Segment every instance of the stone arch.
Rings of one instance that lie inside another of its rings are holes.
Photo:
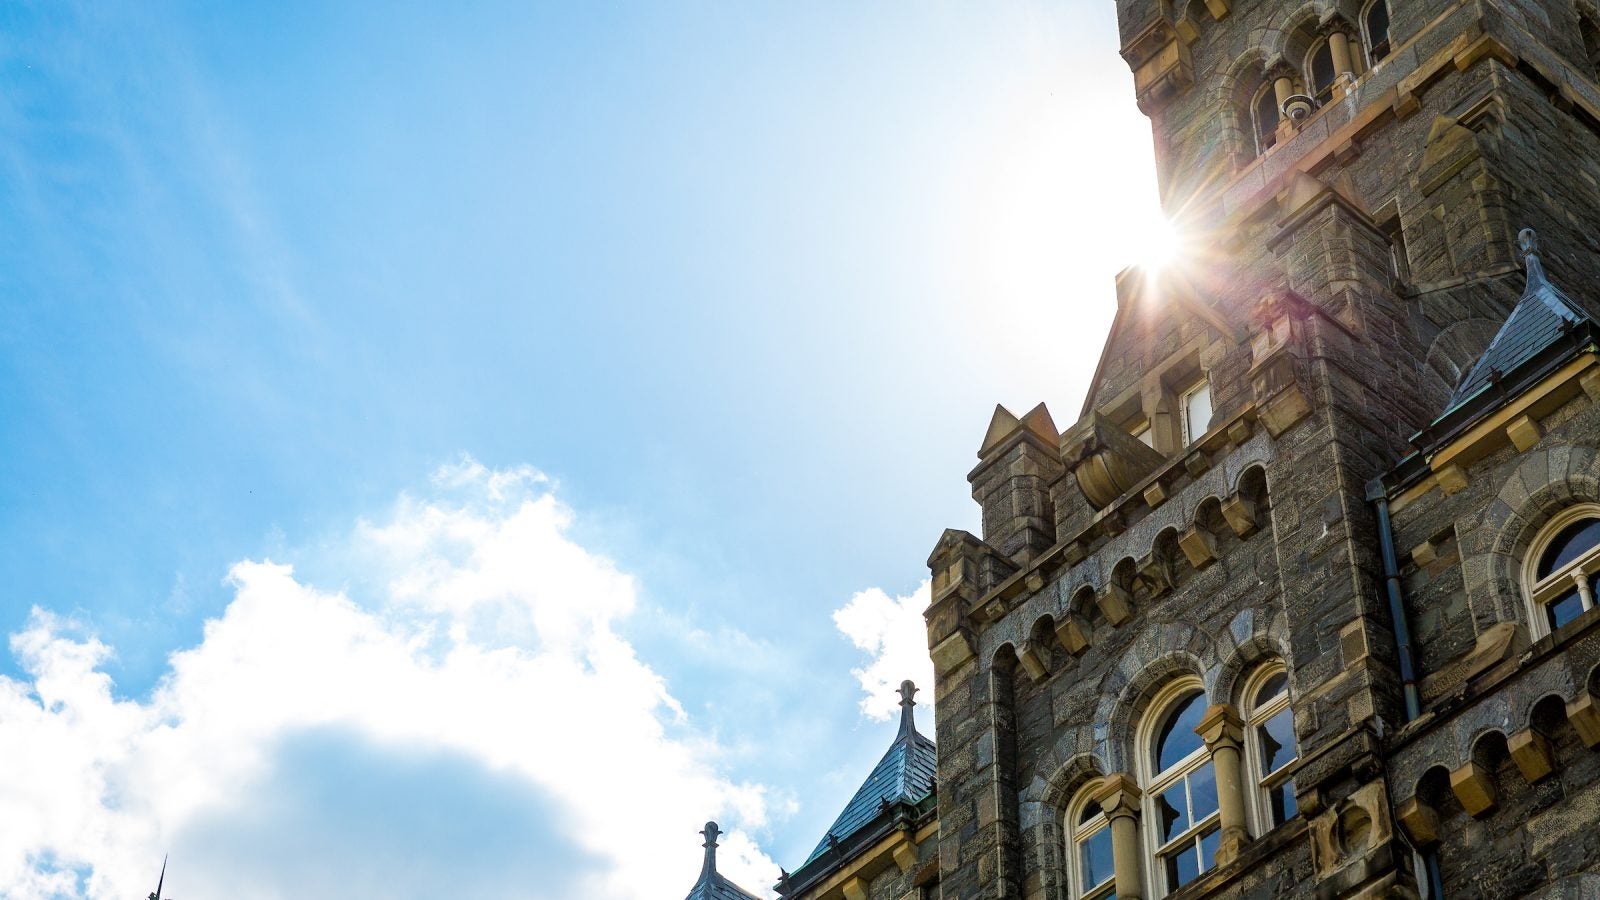
[[[1447,805],[1455,803],[1455,797],[1449,785],[1450,768],[1441,764],[1435,764],[1422,773],[1412,788],[1412,796],[1444,815]]]
[[[1095,721],[1105,723],[1105,729],[1096,735],[1096,752],[1115,771],[1125,771],[1133,762],[1133,734],[1150,701],[1166,683],[1180,676],[1191,675],[1200,679],[1209,697],[1215,697],[1216,653],[1212,639],[1200,629],[1184,623],[1169,623],[1147,628],[1125,653],[1117,665],[1101,677]]]
[[[1046,881],[1055,884],[1064,884],[1066,873],[1065,847],[1067,835],[1062,823],[1069,806],[1091,783],[1107,773],[1104,766],[1092,753],[1082,752],[1073,755],[1051,769],[1048,778],[1037,777],[1025,792],[1021,800],[1019,825],[1025,835],[1031,832],[1035,836],[1037,856]]]
[[[1429,345],[1422,368],[1423,385],[1428,397],[1436,401],[1438,410],[1442,410],[1461,381],[1482,356],[1484,351],[1498,332],[1499,324],[1480,317],[1453,323],[1438,334]]]
[[[1255,503],[1260,510],[1270,505],[1270,486],[1267,475],[1265,464],[1261,462],[1253,462],[1243,468],[1234,483],[1233,488],[1235,494]]]
[[[1318,32],[1323,13],[1322,5],[1316,2],[1307,2],[1282,17],[1280,26],[1267,28],[1262,46],[1273,62],[1286,62],[1296,73],[1300,73],[1301,64]]]
[[[1241,166],[1256,157],[1256,149],[1251,104],[1267,79],[1267,53],[1258,47],[1251,47],[1238,56],[1219,79],[1211,103],[1221,114],[1222,127],[1221,140],[1223,147],[1236,164]]]
[[[1272,660],[1282,660],[1293,684],[1294,668],[1285,635],[1267,630],[1254,632],[1224,657],[1219,665],[1214,687],[1215,702],[1228,702],[1240,707],[1243,698],[1235,696],[1249,674],[1262,664]]]
[[[1591,448],[1579,446],[1562,446],[1531,451],[1501,486],[1495,501],[1489,505],[1482,524],[1484,537],[1473,541],[1470,550],[1485,557],[1485,576],[1466,585],[1469,601],[1475,608],[1493,610],[1499,621],[1519,621],[1531,626],[1523,595],[1521,563],[1539,532],[1551,518],[1565,508],[1583,502],[1600,502],[1600,476],[1596,472],[1596,456]]]
[[[1553,737],[1571,730],[1566,713],[1566,704],[1570,698],[1566,697],[1559,693],[1545,693],[1528,706],[1527,714],[1523,719],[1523,729],[1531,729],[1547,737]]]

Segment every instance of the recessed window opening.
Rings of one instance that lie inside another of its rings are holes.
[[[1363,28],[1365,32],[1365,45],[1367,49],[1369,65],[1375,65],[1388,56],[1391,50],[1389,36],[1389,13],[1385,0],[1374,0],[1363,13]]]
[[[1209,428],[1213,413],[1210,384],[1207,378],[1202,377],[1200,381],[1183,392],[1181,399],[1183,415],[1183,444],[1187,446],[1203,435]]]
[[[1330,43],[1323,39],[1308,57],[1306,69],[1314,98],[1319,106],[1324,105],[1332,100],[1332,93],[1336,75]]]
[[[1251,116],[1255,140],[1256,154],[1259,156],[1275,145],[1280,113],[1274,88],[1270,80],[1259,89],[1252,104]]]

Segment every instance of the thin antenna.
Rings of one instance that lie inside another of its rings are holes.
[[[164,874],[168,859],[168,855],[164,853],[163,862],[156,892],[150,895],[149,900],[162,900],[162,892],[164,884]]]

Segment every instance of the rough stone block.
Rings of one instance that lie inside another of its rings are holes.
[[[1534,448],[1539,442],[1542,437],[1542,432],[1537,422],[1527,415],[1521,415],[1506,426],[1506,434],[1520,452],[1526,452]]]
[[[1451,464],[1435,473],[1435,477],[1441,489],[1446,496],[1454,495],[1465,489],[1468,485],[1468,479],[1466,473],[1458,465]]]
[[[1095,596],[1095,602],[1108,623],[1114,627],[1118,627],[1131,619],[1133,614],[1131,599],[1125,589],[1115,585],[1109,585]]]
[[[1055,629],[1056,638],[1069,653],[1075,656],[1079,656],[1086,651],[1090,644],[1090,630],[1087,621],[1077,614],[1069,613],[1064,616],[1063,621]]]
[[[1257,512],[1253,502],[1241,496],[1236,495],[1223,502],[1221,506],[1222,515],[1236,535],[1242,538],[1254,533],[1258,529]]]
[[[1540,782],[1554,772],[1554,759],[1548,740],[1535,730],[1530,728],[1512,734],[1508,739],[1508,747],[1512,758],[1525,780],[1532,784]]]
[[[1399,822],[1416,845],[1424,847],[1437,843],[1439,839],[1439,822],[1437,812],[1418,798],[1412,797],[1399,805],[1396,812]]]
[[[1492,812],[1496,808],[1497,799],[1493,781],[1489,773],[1476,762],[1470,761],[1451,772],[1449,778],[1451,789],[1467,813],[1476,819]]]
[[[1592,695],[1585,691],[1577,698],[1567,704],[1567,714],[1569,722],[1585,745],[1591,749],[1600,749],[1600,706]]]
[[[1017,652],[1018,663],[1030,680],[1036,683],[1045,679],[1050,672],[1046,661],[1048,652],[1031,641],[1023,643]]]
[[[1215,537],[1208,531],[1197,526],[1189,529],[1180,535],[1178,543],[1191,565],[1198,569],[1204,569],[1218,559]]]

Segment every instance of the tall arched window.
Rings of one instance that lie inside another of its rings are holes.
[[[1588,66],[1588,74],[1592,77],[1600,78],[1600,30],[1588,16],[1580,14],[1579,19],[1579,30]]]
[[[1100,804],[1093,799],[1095,784],[1091,785],[1080,792],[1075,802],[1068,807],[1064,831],[1067,835],[1070,896],[1079,900],[1097,900],[1114,896],[1115,885],[1112,841],[1108,820]]]
[[[1390,53],[1389,26],[1389,13],[1385,0],[1373,0],[1362,13],[1362,23],[1365,36],[1364,45],[1367,49],[1369,65],[1375,65]]]
[[[1257,834],[1263,834],[1284,823],[1297,813],[1293,781],[1289,774],[1297,755],[1293,716],[1289,701],[1287,672],[1282,663],[1271,663],[1261,667],[1246,684],[1243,694],[1247,772],[1247,783],[1255,788],[1252,803]]]
[[[1219,840],[1219,807],[1215,772],[1209,752],[1195,730],[1208,706],[1200,679],[1188,677],[1169,685],[1156,699],[1141,735],[1142,783],[1145,798],[1144,825],[1154,897],[1160,897],[1184,885],[1212,867]]]
[[[1330,44],[1325,38],[1308,54],[1305,69],[1307,82],[1311,87],[1311,93],[1319,106],[1330,102],[1336,74]]]
[[[1251,105],[1251,122],[1255,141],[1256,155],[1260,155],[1275,145],[1280,113],[1272,83],[1269,79],[1258,91]]]
[[[1533,543],[1524,564],[1525,589],[1530,603],[1532,628],[1537,638],[1563,626],[1595,606],[1596,575],[1600,572],[1600,504],[1583,504],[1566,510],[1554,517],[1541,531]]]

